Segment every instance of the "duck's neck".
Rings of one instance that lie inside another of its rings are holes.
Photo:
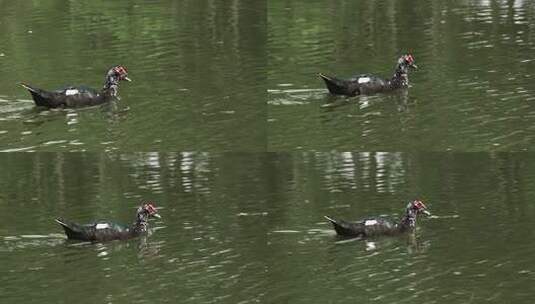
[[[408,87],[409,82],[408,75],[408,67],[403,63],[399,63],[392,78],[390,80],[389,84],[392,89],[395,89],[404,87]]]
[[[138,234],[144,233],[148,231],[148,215],[144,212],[139,212],[138,211],[136,220],[132,225],[132,231],[133,231]]]
[[[401,232],[410,231],[414,230],[416,226],[417,215],[417,211],[414,210],[410,208],[407,208],[406,211],[405,215],[401,218],[399,223],[398,224],[398,228]]]
[[[119,79],[113,75],[106,75],[106,80],[102,89],[103,93],[112,97],[116,97],[118,91]]]

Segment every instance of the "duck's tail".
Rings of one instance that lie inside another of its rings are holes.
[[[357,95],[357,90],[352,90],[352,89],[348,82],[337,78],[329,76],[319,73],[318,75],[325,83],[330,93],[336,95],[345,95],[352,96]]]
[[[21,86],[31,92],[35,93],[39,93],[40,90],[36,88],[34,88],[31,86],[25,83],[22,82],[18,84],[22,85]]]
[[[34,101],[37,106],[52,107],[52,106],[49,101],[50,94],[43,90],[38,88],[33,87],[30,85],[20,82],[22,83],[19,83],[21,86],[29,91]]]
[[[361,237],[365,235],[365,231],[364,231],[362,226],[358,224],[355,224],[347,222],[343,220],[336,220],[327,216],[323,217],[328,220],[333,226],[333,227],[337,234],[341,236],[352,237]]]
[[[325,220],[326,219],[333,224],[338,224],[336,220],[331,218],[327,216],[324,216]]]
[[[328,220],[333,226],[334,229],[338,235],[348,235],[346,227],[344,227],[343,223],[341,223],[338,221],[334,219],[327,216],[324,216],[324,218]]]
[[[65,232],[65,233],[69,239],[80,239],[80,236],[83,232],[79,229],[78,225],[67,221],[60,217],[61,218],[56,218],[55,221],[62,226]]]

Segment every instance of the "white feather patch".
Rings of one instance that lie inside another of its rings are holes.
[[[364,226],[368,226],[375,225],[378,223],[377,220],[366,220],[364,224],[366,225]]]
[[[65,91],[65,95],[69,96],[70,95],[75,95],[79,93],[79,90],[75,89],[68,89]]]
[[[107,223],[98,223],[95,228],[98,229],[105,229],[110,227],[111,226]]]
[[[361,77],[359,78],[358,79],[358,83],[360,84],[369,82],[371,80],[370,77]]]

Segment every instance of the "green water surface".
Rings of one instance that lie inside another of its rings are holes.
[[[535,181],[535,113],[534,95],[535,4],[530,1],[428,1],[420,0],[262,1],[120,0],[114,1],[0,0],[0,151],[11,152],[0,154],[0,303],[504,303],[533,303],[535,270],[533,236]],[[92,108],[49,111],[35,108],[28,92],[17,84],[22,81],[47,89],[80,84],[100,89],[109,66],[124,64],[134,82],[121,84],[118,101]],[[155,201],[163,218],[150,222],[151,235],[127,241],[92,244],[67,241],[55,218],[59,216],[82,223],[105,218],[127,224],[134,220],[136,208],[143,199]],[[352,220],[381,215],[399,218],[409,199],[423,199],[434,216],[419,219],[416,234],[364,240],[339,239],[323,216]],[[410,74],[410,88],[391,93],[347,98],[329,96],[317,73],[345,76],[367,72],[390,78],[399,55],[411,51],[420,69]]]
[[[131,154],[49,153],[0,155],[0,207],[4,213],[0,233],[0,292],[5,303],[355,303],[531,303],[535,271],[535,252],[532,244],[535,190],[535,155],[518,153],[364,153],[139,153]],[[101,244],[67,243],[60,226],[52,220],[59,215],[82,223],[97,219],[111,219],[124,223],[133,221],[136,206],[141,199],[152,199],[160,209],[161,220],[151,221],[152,234],[145,238]],[[380,215],[400,217],[407,200],[421,198],[434,216],[419,219],[417,234],[364,240],[344,240],[337,238],[323,216],[351,219]]]

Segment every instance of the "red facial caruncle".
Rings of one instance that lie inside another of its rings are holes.
[[[426,208],[425,204],[422,201],[418,200],[414,200],[412,204],[414,207],[415,208],[419,210],[423,209],[427,209]]]
[[[128,73],[128,72],[126,68],[127,67],[121,66],[117,66],[113,68],[114,73],[118,76],[120,80],[125,80],[130,81],[132,80],[127,77]]]
[[[123,66],[118,66],[114,67],[113,71],[119,75],[126,75],[128,73],[126,68]]]
[[[157,213],[157,209],[156,208],[153,204],[154,204],[153,202],[149,202],[144,204],[143,208],[147,211],[152,215]]]

